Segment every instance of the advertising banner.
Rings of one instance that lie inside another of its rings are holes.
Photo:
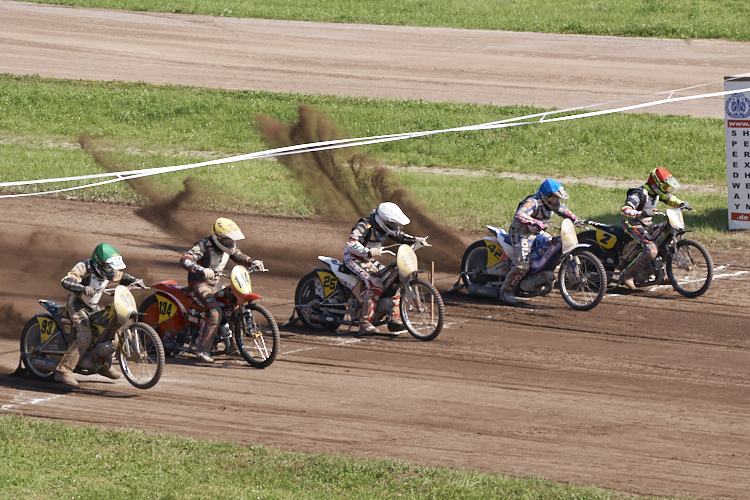
[[[745,91],[725,95],[725,129],[728,195],[728,230],[743,230],[750,229],[750,91]],[[729,91],[750,88],[750,77],[725,77],[724,90]]]

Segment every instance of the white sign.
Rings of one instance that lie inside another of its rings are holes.
[[[750,91],[746,91],[725,95],[725,128],[728,194],[728,230],[745,230],[750,229]],[[725,77],[725,92],[737,89],[747,89],[750,85],[750,77]]]

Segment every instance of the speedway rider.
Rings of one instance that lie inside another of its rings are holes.
[[[78,387],[78,383],[72,375],[80,359],[91,345],[93,338],[89,317],[100,309],[98,305],[105,287],[111,283],[119,283],[126,285],[143,281],[121,271],[127,267],[118,251],[108,244],[102,243],[95,248],[90,258],[76,264],[61,281],[62,287],[71,292],[68,301],[68,313],[71,320],[75,325],[76,337],[60,361],[54,372],[54,380],[73,387]],[[99,374],[111,379],[120,379],[120,374],[111,366]]]
[[[514,253],[512,267],[504,281],[501,292],[500,299],[509,304],[517,304],[514,292],[516,287],[530,269],[531,249],[534,239],[543,232],[553,213],[572,220],[577,227],[583,227],[583,222],[578,219],[561,201],[570,198],[563,186],[558,182],[552,179],[546,179],[541,185],[536,193],[524,199],[519,205],[509,229],[509,234]]]
[[[218,218],[213,225],[212,235],[197,242],[181,257],[180,265],[188,271],[188,285],[197,301],[206,311],[200,334],[195,344],[195,356],[197,360],[208,363],[215,362],[209,353],[222,316],[222,308],[214,295],[222,287],[216,274],[224,270],[227,263],[230,258],[236,263],[249,265],[253,269],[264,270],[263,261],[252,259],[237,248],[236,242],[245,238],[243,234],[235,222],[226,218]]]
[[[366,287],[366,291],[362,303],[358,334],[377,333],[377,329],[372,323],[377,303],[384,290],[380,274],[386,267],[376,260],[381,254],[381,246],[389,236],[398,243],[410,245],[418,241],[425,246],[429,246],[426,242],[426,238],[416,237],[407,234],[402,231],[403,226],[409,224],[410,220],[395,203],[383,202],[366,218],[360,219],[353,228],[349,239],[345,247],[343,260],[346,266],[362,280]],[[392,318],[388,325],[389,331],[398,331],[403,330],[404,326],[400,320],[399,307],[399,294],[395,294]]]
[[[630,290],[636,289],[633,278],[641,269],[656,258],[658,250],[656,244],[648,238],[646,231],[656,210],[657,201],[661,201],[671,207],[692,210],[690,203],[682,201],[670,192],[680,187],[679,183],[669,171],[661,166],[652,170],[645,184],[641,186],[628,190],[625,204],[621,209],[621,217],[623,228],[640,246],[639,252],[627,267],[622,271],[619,282],[624,284]]]

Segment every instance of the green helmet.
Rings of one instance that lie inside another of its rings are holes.
[[[97,275],[105,279],[109,280],[113,279],[117,270],[121,270],[126,268],[121,255],[115,248],[110,245],[105,243],[100,243],[95,249],[92,255],[91,260],[92,266]]]

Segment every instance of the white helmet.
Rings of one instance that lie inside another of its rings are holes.
[[[396,204],[391,202],[384,202],[379,205],[376,211],[375,219],[379,227],[391,236],[396,236],[401,233],[402,227],[410,223],[410,220]]]

